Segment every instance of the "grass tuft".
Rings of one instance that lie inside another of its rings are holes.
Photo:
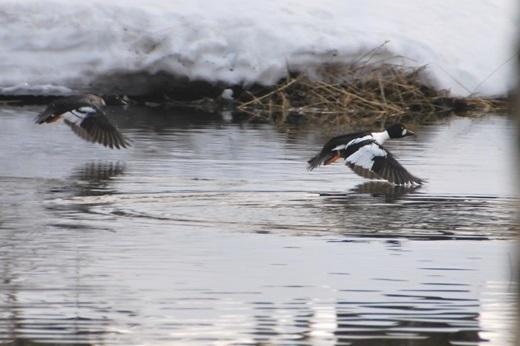
[[[334,124],[369,123],[408,119],[420,120],[452,114],[470,114],[504,110],[508,107],[507,101],[480,97],[459,98],[450,96],[447,90],[438,91],[428,85],[424,67],[412,68],[391,64],[371,64],[367,62],[349,65],[329,64],[323,66],[315,72],[313,77],[303,73],[291,75],[269,89],[259,88],[242,92],[237,103],[237,110],[259,117],[274,119],[279,122],[286,122],[289,117],[296,115],[307,120]]]

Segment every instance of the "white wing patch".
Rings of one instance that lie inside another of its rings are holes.
[[[96,109],[91,107],[85,106],[86,107],[81,107],[65,113],[61,115],[66,121],[67,122],[72,125],[80,126],[83,120],[92,115],[96,113]]]
[[[372,170],[373,165],[375,157],[387,157],[387,152],[383,149],[376,143],[371,143],[366,145],[365,145],[360,148],[346,159],[346,162],[350,163],[356,166],[359,166],[365,169]]]
[[[86,106],[73,110],[74,111],[81,113],[87,114],[90,113],[95,113],[96,111],[96,109],[92,107]]]
[[[366,136],[354,139],[345,144],[340,145],[332,149],[332,151],[335,151],[344,150],[350,146],[351,145],[368,140],[373,140],[373,137],[370,135],[366,135]]]

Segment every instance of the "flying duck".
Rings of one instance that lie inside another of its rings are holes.
[[[342,135],[330,139],[319,153],[308,161],[308,169],[311,170],[321,165],[328,165],[341,158],[345,160],[347,166],[360,176],[371,179],[384,179],[396,185],[421,185],[424,180],[414,176],[406,170],[382,144],[388,139],[402,138],[407,136],[414,135],[414,133],[401,124],[395,124],[380,132],[371,132],[367,131]]]
[[[49,104],[45,110],[36,117],[36,124],[52,123],[61,119],[70,127],[75,134],[87,141],[101,144],[106,147],[115,148],[125,148],[131,144],[109,120],[102,109],[107,105],[101,96],[90,94],[71,96],[56,100]]]

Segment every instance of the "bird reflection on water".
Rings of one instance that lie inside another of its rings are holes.
[[[107,206],[111,204],[108,198],[118,192],[113,183],[115,178],[124,175],[126,167],[125,164],[118,161],[90,161],[75,168],[67,179],[59,181],[59,184],[54,183],[46,194],[46,201],[44,205],[46,209],[52,211],[58,218],[58,222],[52,221],[49,225],[54,227],[76,229],[99,229],[112,230],[112,226],[106,225],[102,227],[92,225],[85,221],[85,215],[92,215],[92,203],[78,202],[85,197],[100,197],[94,202],[94,205],[102,204]],[[57,201],[70,201],[66,203],[57,203]]]
[[[472,239],[485,240],[501,232],[507,234],[513,227],[510,199],[491,196],[466,196],[434,195],[420,192],[421,186],[410,187],[393,185],[382,182],[368,182],[359,185],[344,193],[321,193],[322,201],[320,208],[320,214],[324,215],[327,223],[335,225],[341,225],[341,233],[348,235],[354,235],[364,237],[401,237],[436,240],[445,239]],[[495,210],[502,210],[504,214],[497,214]],[[504,221],[503,227],[497,221]],[[475,232],[477,226],[479,231]]]
[[[92,196],[115,193],[115,190],[111,183],[113,178],[123,175],[127,166],[122,162],[116,161],[90,161],[74,169],[68,180],[72,183],[64,189],[71,191],[78,196]]]
[[[0,342],[121,345],[138,344],[208,344],[447,345],[453,343],[478,343],[484,339],[493,341],[509,319],[508,282],[496,268],[507,256],[508,244],[496,239],[512,238],[512,200],[503,185],[482,185],[502,171],[503,143],[507,141],[506,118],[485,121],[477,130],[498,141],[489,151],[490,162],[481,163],[480,134],[459,138],[463,153],[445,149],[440,157],[438,134],[450,135],[445,124],[422,129],[421,142],[403,142],[392,149],[411,159],[406,163],[419,173],[428,171],[429,184],[417,190],[371,182],[344,191],[338,181],[351,188],[356,180],[335,169],[314,175],[304,171],[302,160],[317,146],[303,133],[285,134],[270,125],[221,121],[219,117],[162,110],[130,109],[117,122],[137,143],[131,150],[114,152],[84,145],[64,129],[56,140],[61,144],[56,150],[44,147],[48,130],[29,131],[33,114],[4,115],[0,136],[2,162],[0,228],[0,267],[2,271],[0,302]],[[443,169],[462,154],[472,163],[447,172]],[[11,135],[22,129],[34,136]],[[320,191],[346,192],[319,195]]]
[[[385,202],[390,203],[398,200],[409,194],[413,193],[421,188],[423,185],[396,185],[380,181],[370,181],[358,185],[351,189],[346,193],[342,194],[334,193],[321,193],[320,196],[331,197],[348,197],[349,195],[368,194],[374,197],[384,197]]]
[[[114,178],[124,174],[126,167],[124,163],[117,161],[92,161],[82,164],[74,169],[67,179],[61,180],[57,184],[55,183],[49,188],[47,196],[49,199],[56,198],[67,198],[93,196],[108,195],[115,193],[116,191],[112,184]]]

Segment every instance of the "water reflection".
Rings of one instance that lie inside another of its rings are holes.
[[[506,143],[510,135],[508,120],[497,116],[472,122],[470,133],[466,119],[418,128],[418,138],[388,144],[411,170],[430,179],[429,184],[417,188],[396,187],[382,182],[367,182],[354,176],[341,164],[308,174],[304,160],[320,146],[325,135],[305,128],[279,130],[268,124],[251,124],[239,119],[171,109],[129,109],[110,109],[119,126],[136,140],[134,147],[126,151],[108,151],[80,142],[61,127],[31,129],[34,110],[2,114],[3,125],[0,129],[0,204],[0,342],[15,344],[196,345],[392,345],[505,344],[511,339],[507,328],[513,314],[510,274],[499,264],[507,260],[511,238],[514,233],[514,200],[505,181],[480,184],[505,173]],[[56,147],[40,147],[50,133],[55,130]],[[481,149],[481,136],[493,139],[493,145]],[[485,149],[488,162],[477,160]]]
[[[0,344],[4,345],[53,345],[57,343],[65,345],[91,345],[90,339],[103,344],[104,334],[111,334],[109,320],[105,315],[93,316],[81,312],[87,307],[110,315],[110,310],[97,300],[88,297],[99,292],[103,288],[89,282],[89,275],[84,272],[83,267],[88,266],[89,256],[85,256],[79,244],[83,235],[79,232],[106,229],[89,223],[83,215],[88,212],[88,207],[72,202],[77,197],[110,194],[117,191],[111,186],[111,179],[124,173],[125,166],[119,162],[100,162],[96,161],[84,164],[73,170],[69,178],[62,180],[49,180],[19,179],[8,177],[0,177],[0,184],[11,197],[11,208],[22,205],[32,208],[24,212],[33,217],[20,218],[16,213],[16,209],[8,211],[9,227],[1,234],[0,261],[4,267],[1,274],[0,293]],[[68,199],[71,203],[58,206],[47,203],[48,199]],[[33,190],[42,194],[35,200],[26,200]],[[27,278],[25,272],[38,272],[38,275]],[[57,273],[63,274],[58,281],[51,278]],[[35,300],[27,300],[26,296],[36,296]]]
[[[49,226],[66,229],[77,230],[93,230],[102,229],[106,231],[113,231],[113,227],[106,225],[102,226],[97,222],[92,222],[91,211],[92,206],[99,205],[110,205],[111,196],[115,195],[118,191],[114,185],[114,179],[123,175],[126,167],[124,163],[117,161],[90,161],[73,169],[72,173],[65,179],[52,184],[45,196],[44,207],[53,213],[57,217],[53,221],[48,223]],[[89,197],[96,197],[99,199],[94,203],[83,203],[82,200]],[[65,204],[61,201],[67,201]]]
[[[369,194],[361,193],[354,193],[326,195],[321,202],[321,212],[325,214],[330,224],[343,225],[342,233],[347,234],[374,237],[383,237],[402,236],[411,238],[436,240],[447,239],[487,239],[491,237],[513,237],[515,232],[514,200],[506,198],[475,196],[434,196],[418,193],[416,189],[403,190],[399,189],[387,188],[375,193],[370,187]],[[377,198],[381,196],[385,199],[378,202]]]
[[[95,161],[91,162],[88,162],[84,165],[74,170],[69,179],[88,183],[88,185],[93,191],[93,189],[106,191],[108,183],[112,178],[122,175],[125,170],[125,163],[117,161],[116,162],[108,161],[110,162],[100,161]]]
[[[66,193],[72,197],[76,196],[80,197],[85,196],[96,196],[108,194],[112,194],[116,192],[111,183],[114,178],[123,175],[125,171],[125,163],[117,161],[91,161],[81,165],[73,170],[69,177],[62,181],[60,185],[53,187],[50,191],[51,193]]]
[[[478,299],[463,299],[448,296],[465,290],[441,290],[425,289],[415,294],[391,294],[383,296],[381,301],[354,301],[361,292],[352,291],[336,302],[327,303],[305,298],[295,298],[284,301],[251,301],[243,305],[227,303],[220,300],[206,300],[204,307],[195,303],[201,300],[194,289],[189,299],[178,299],[179,305],[161,301],[165,307],[159,315],[148,315],[154,320],[154,324],[134,324],[129,328],[116,328],[113,321],[95,318],[44,316],[37,318],[25,318],[15,312],[30,308],[13,302],[7,308],[11,315],[2,319],[2,324],[9,328],[0,340],[23,345],[45,345],[58,343],[68,345],[107,344],[128,344],[136,340],[142,340],[151,345],[160,345],[164,342],[178,344],[201,344],[218,345],[224,343],[247,345],[283,344],[314,345],[437,345],[478,344],[483,341],[488,341],[481,332],[486,326],[480,325],[481,316],[477,313],[479,304]],[[83,301],[75,302],[83,315],[91,315],[96,312],[118,316],[118,312],[98,308],[98,303]],[[216,307],[225,311],[223,315],[213,314]],[[205,312],[206,317],[194,317]],[[166,336],[157,337],[161,330]]]
[[[396,201],[402,198],[408,194],[412,193],[418,190],[422,187],[421,185],[407,186],[397,186],[386,182],[374,181],[370,181],[360,184],[349,190],[349,192],[344,194],[332,193],[321,193],[320,196],[331,197],[346,197],[349,195],[364,194],[368,194],[373,197],[383,197],[385,203],[391,203]]]
[[[201,191],[193,190],[158,193],[134,193],[130,195],[113,195],[108,199],[103,196],[86,196],[75,198],[75,208],[87,208],[89,213],[107,216],[115,216],[129,220],[146,219],[153,223],[158,222],[172,226],[181,225],[190,225],[204,227],[221,227],[243,232],[282,232],[286,234],[339,234],[366,237],[406,237],[412,239],[478,239],[482,240],[512,237],[515,233],[514,200],[507,198],[476,196],[450,196],[422,194],[419,189],[402,188],[376,184],[365,184],[346,193],[329,193],[313,194],[289,191],[237,191],[229,190],[225,193],[218,191]],[[69,207],[69,200],[59,199],[53,201],[55,208]],[[196,180],[202,184],[207,182]]]

